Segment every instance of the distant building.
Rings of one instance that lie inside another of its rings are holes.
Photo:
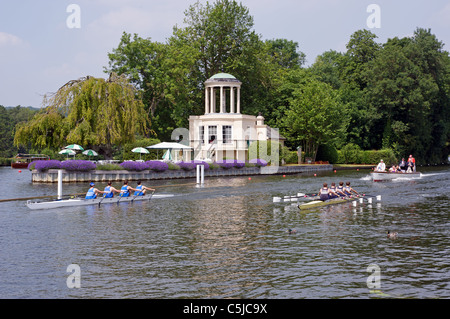
[[[283,143],[285,139],[278,135],[278,131],[264,124],[264,118],[261,114],[257,116],[241,114],[240,92],[241,82],[232,75],[225,73],[219,73],[209,78],[205,83],[205,114],[200,116],[189,116],[189,124],[190,146],[193,147],[194,155],[194,160],[199,160],[216,161],[226,159],[233,159],[244,160],[248,159],[248,151],[251,143],[258,140],[263,141],[272,139]]]

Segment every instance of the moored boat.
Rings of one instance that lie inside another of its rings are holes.
[[[421,172],[409,172],[411,173],[405,172],[375,172],[375,171],[370,173],[373,180],[374,181],[384,181],[396,179],[400,178],[404,178],[408,179],[417,178],[421,176]]]
[[[27,168],[30,163],[36,160],[50,160],[49,156],[42,154],[20,154],[20,153],[16,155],[14,159],[11,163],[11,167],[17,169],[23,168]]]
[[[63,200],[58,200],[42,202],[32,202],[31,200],[27,201],[27,207],[33,210],[42,209],[48,209],[64,207],[84,206],[89,205],[93,205],[114,204],[126,202],[143,201],[153,199],[166,198],[174,196],[173,194],[147,194],[143,196],[137,196],[121,197],[119,196],[111,198],[105,198],[101,197],[94,199],[75,198],[71,199]]]

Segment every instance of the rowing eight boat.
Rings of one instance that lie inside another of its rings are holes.
[[[172,194],[147,194],[143,196],[118,197],[108,198],[104,198],[102,197],[94,199],[87,199],[79,198],[64,200],[59,200],[43,202],[33,202],[29,200],[27,201],[27,205],[29,208],[34,210],[39,209],[47,209],[63,207],[83,206],[88,205],[95,205],[117,203],[139,201],[149,200],[152,199],[165,198],[175,196]]]
[[[319,200],[315,200],[305,203],[298,205],[299,210],[305,210],[315,208],[332,205],[350,202],[354,201],[358,199],[357,197],[353,197],[351,198],[341,198],[331,199],[323,201]]]

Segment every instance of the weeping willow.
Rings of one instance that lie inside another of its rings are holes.
[[[55,93],[44,101],[48,106],[39,113],[30,121],[17,126],[14,141],[15,146],[30,145],[38,149],[47,148],[60,148],[68,144],[76,143],[97,150],[108,158],[112,157],[112,149],[114,145],[122,145],[135,140],[136,134],[146,135],[150,132],[148,128],[150,123],[139,94],[135,87],[129,83],[125,76],[120,76],[111,72],[109,79],[97,78],[89,76],[68,82]]]

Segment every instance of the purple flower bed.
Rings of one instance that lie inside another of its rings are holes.
[[[258,167],[262,167],[267,166],[268,162],[262,159],[252,159],[248,162],[251,164],[255,164]]]
[[[192,169],[196,168],[196,165],[193,163],[189,162],[185,162],[181,161],[182,162],[177,162],[176,165],[177,165],[182,169],[186,171],[194,170]]]
[[[168,164],[164,162],[158,161],[147,161],[146,164],[148,165],[149,169],[154,171],[157,172],[162,172],[168,170],[169,168]]]
[[[33,170],[31,169],[35,169],[41,172],[50,169],[60,169],[61,167],[61,162],[57,160],[39,160],[31,162],[28,166],[28,169]]]
[[[67,171],[85,171],[83,172],[94,170],[96,169],[96,165],[92,162],[87,160],[68,160],[61,163],[61,168],[66,170]]]
[[[126,161],[120,164],[120,165],[124,170],[133,171],[140,171],[147,170],[149,169],[149,165],[145,162],[138,162],[130,161]]]
[[[245,162],[240,160],[228,159],[230,160],[225,160],[217,161],[216,163],[224,169],[237,168],[241,168],[245,166]]]
[[[208,163],[204,161],[195,160],[191,162],[195,165],[195,167],[199,165],[204,165],[204,170],[206,170],[204,171],[209,170],[209,165]]]

